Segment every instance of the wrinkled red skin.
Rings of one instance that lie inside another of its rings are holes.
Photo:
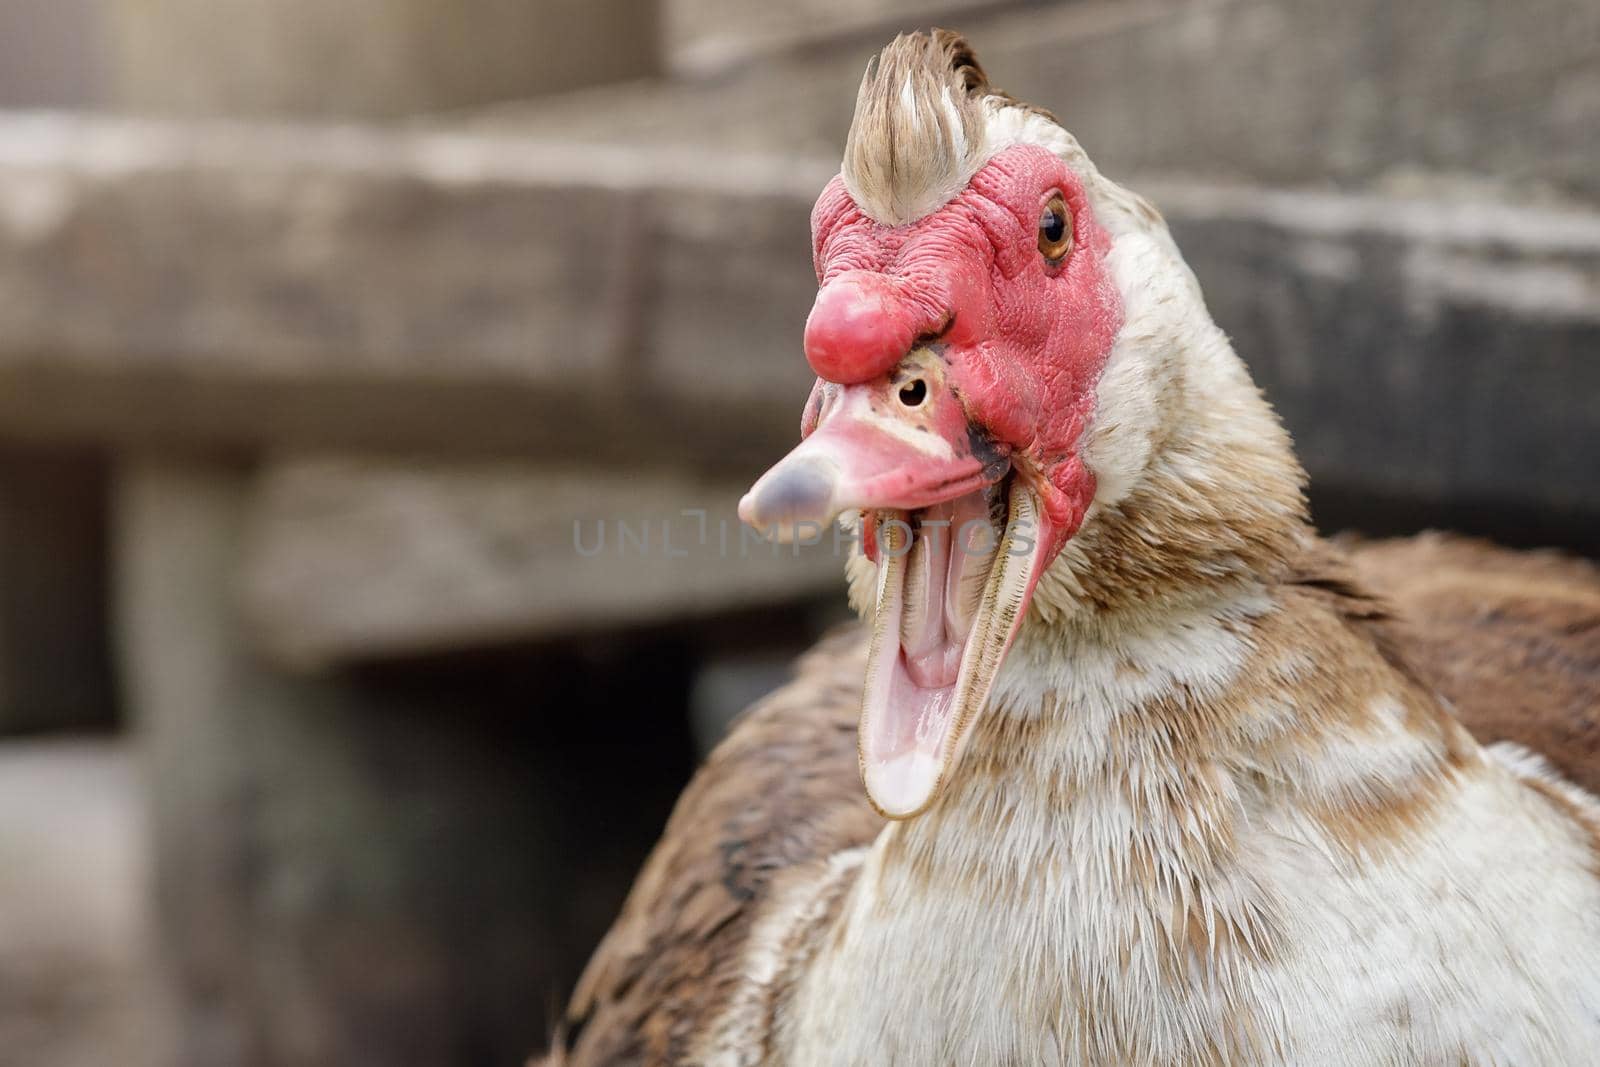
[[[1013,467],[1038,491],[1051,533],[1046,563],[1078,529],[1095,492],[1095,480],[1076,450],[1092,412],[1097,382],[1123,322],[1123,306],[1106,264],[1112,240],[1095,218],[1077,176],[1057,156],[1038,146],[1020,145],[999,152],[945,207],[904,227],[884,227],[862,213],[837,177],[825,188],[812,212],[814,259],[820,290],[805,330],[806,358],[821,379],[806,407],[801,436],[816,428],[827,383],[854,384],[889,375],[917,340],[941,342],[948,378],[972,423],[1010,451]],[[1058,264],[1048,263],[1038,251],[1037,234],[1041,210],[1058,189],[1069,207],[1074,228],[1073,250]]]

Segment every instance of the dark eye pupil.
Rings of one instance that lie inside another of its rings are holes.
[[[1060,241],[1064,235],[1065,229],[1065,221],[1063,217],[1052,211],[1046,211],[1041,219],[1040,226],[1041,232],[1048,241],[1053,242]]]

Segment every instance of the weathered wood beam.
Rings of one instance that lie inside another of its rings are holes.
[[[764,157],[728,157],[709,172],[684,153],[530,143],[516,138],[348,127],[170,123],[52,116],[0,117],[0,437],[240,446],[327,445],[647,456],[668,447],[689,460],[716,465],[772,425],[787,439],[810,379],[793,356],[812,290],[804,203],[824,181],[826,168]]]
[[[497,452],[697,466],[747,476],[788,442],[809,378],[797,342],[812,290],[804,213],[827,165],[736,153],[709,166],[674,149],[530,143],[502,136],[13,117],[0,125],[0,437],[229,446]],[[1399,193],[1338,194],[1173,180],[1143,183],[1166,212],[1225,326],[1286,412],[1314,471],[1362,481],[1368,469],[1337,439],[1344,427],[1368,424],[1402,485],[1416,468],[1465,492],[1587,495],[1573,443],[1589,439],[1595,278],[1600,272],[1600,224],[1586,208],[1522,205],[1433,183]],[[1440,443],[1416,448],[1423,425]]]

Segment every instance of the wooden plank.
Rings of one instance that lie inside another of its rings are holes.
[[[1407,196],[1300,192],[1186,182],[1149,184],[1207,294],[1209,307],[1286,421],[1314,482],[1347,494],[1382,494],[1431,504],[1414,512],[1419,523],[1461,523],[1525,544],[1514,527],[1500,527],[1493,515],[1461,515],[1461,504],[1482,511],[1527,511],[1529,525],[1559,536],[1537,520],[1540,512],[1567,515],[1575,524],[1563,540],[1568,546],[1600,551],[1600,483],[1593,477],[1600,436],[1600,212],[1524,205],[1443,187]]]
[[[665,147],[632,155],[580,144],[546,155],[502,135],[389,134],[350,128],[195,126],[86,119],[0,119],[0,435],[11,439],[232,446],[483,451],[673,463],[749,474],[788,443],[809,379],[796,342],[813,287],[805,250],[805,210],[822,164],[788,173],[767,158],[734,156],[707,171]],[[1578,208],[1528,207],[1426,184],[1403,194],[1321,194],[1167,181],[1154,189],[1222,316],[1255,362],[1290,344],[1333,375],[1385,316],[1402,326],[1408,352],[1446,337],[1454,316],[1490,315],[1502,340],[1493,352],[1450,341],[1453,361],[1481,361],[1486,375],[1514,349],[1520,393],[1564,403],[1585,366],[1583,311],[1600,252],[1593,212]],[[1362,313],[1273,319],[1293,337],[1250,337],[1276,302],[1328,292],[1337,283]],[[1342,410],[1304,406],[1289,412],[1315,467]],[[1556,423],[1520,406],[1484,434],[1483,452],[1505,431],[1537,435]],[[1536,500],[1549,465],[1531,461],[1519,475]],[[611,254],[642,235],[648,256]],[[1454,418],[1478,400],[1462,397],[1439,410]],[[1357,263],[1351,278],[1330,278],[1329,263]],[[1521,280],[1508,287],[1484,283],[1501,269]],[[1539,305],[1542,278],[1562,308]],[[1503,489],[1493,478],[1466,489]],[[1410,263],[1403,277],[1380,268]]]
[[[733,157],[711,176],[681,152],[619,153],[615,149],[537,145],[507,137],[336,127],[193,124],[64,117],[0,118],[0,436],[257,447],[283,444],[652,453],[669,441],[688,459],[715,464],[764,425],[783,425],[786,438],[810,380],[792,345],[815,288],[806,258],[806,201],[822,181],[820,170]]]

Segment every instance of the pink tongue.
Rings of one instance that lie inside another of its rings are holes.
[[[942,684],[924,685],[917,678],[915,670],[903,655],[892,664],[887,712],[882,721],[885,736],[881,735],[880,755],[889,760],[907,757],[919,749],[930,759],[935,756],[951,712],[955,693],[956,667],[949,669],[949,681]],[[959,666],[959,645],[952,662]]]
[[[975,494],[927,509],[906,564],[900,632],[900,653],[892,664],[884,728],[886,745],[878,751],[887,758],[904,757],[919,748],[927,758],[936,758],[951,713],[961,662],[972,624],[970,604],[963,604],[964,578],[981,583],[987,572],[988,550],[993,543],[982,494]],[[985,524],[981,530],[971,524],[975,519]]]
[[[947,526],[929,525],[926,520],[917,537],[907,563],[904,614],[901,621],[901,644],[905,670],[914,686],[926,689],[954,686],[956,680],[964,642],[952,639],[947,630],[945,616],[946,578],[953,561],[958,567],[964,558],[961,552],[951,552],[955,530]],[[952,521],[951,508],[947,505],[929,511],[926,518],[938,522]]]

